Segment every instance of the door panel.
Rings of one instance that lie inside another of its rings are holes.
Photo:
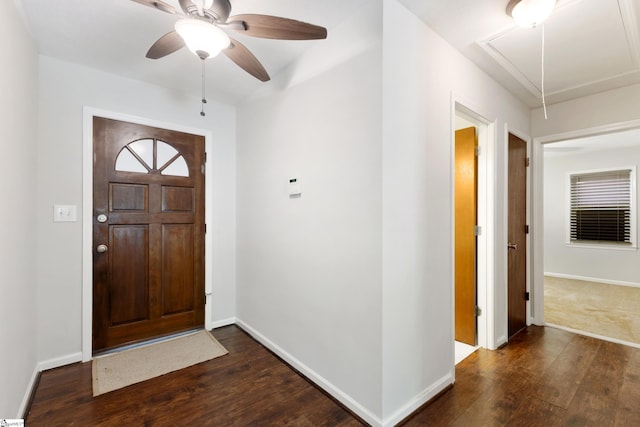
[[[110,304],[110,317],[112,325],[119,325],[147,319],[149,311],[148,306],[148,286],[147,273],[149,268],[147,248],[149,244],[148,227],[144,225],[132,226],[121,226],[117,225],[109,228],[109,263],[110,291],[109,300],[114,301],[128,301],[128,304]]]
[[[475,309],[476,305],[476,237],[473,230],[477,224],[477,158],[476,154],[477,140],[475,127],[472,127],[456,131],[455,138],[455,340],[475,346],[477,325]]]
[[[203,173],[204,153],[204,137],[96,117],[94,121],[94,218],[93,222],[94,254],[93,352],[197,327],[204,326],[204,177]],[[99,245],[105,245],[103,252],[97,250]],[[97,218],[104,214],[103,222]]]
[[[527,149],[526,142],[514,135],[509,134],[508,201],[508,328],[509,338],[526,326],[526,190],[526,169]]]
[[[193,287],[189,285],[194,279],[193,265],[183,263],[181,259],[193,259],[193,227],[189,224],[169,224],[163,226],[162,262],[163,282],[163,309],[162,314],[166,315],[193,310]]]
[[[110,195],[109,199],[110,207],[110,211],[146,211],[148,208],[148,185],[143,185],[115,183],[116,184],[110,184]]]
[[[195,196],[192,188],[171,187],[163,186],[162,189],[162,212],[192,212],[194,208]]]

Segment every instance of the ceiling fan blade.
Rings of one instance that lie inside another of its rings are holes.
[[[167,13],[174,14],[178,14],[178,11],[171,5],[160,0],[132,0],[132,1],[148,6]]]
[[[235,39],[231,39],[231,44],[229,48],[223,50],[223,53],[236,64],[250,74],[263,82],[269,81],[270,77],[262,65],[254,55],[242,44]]]
[[[240,22],[244,22],[245,31],[242,31],[240,27],[232,27],[234,30],[250,36],[270,39],[299,40],[324,39],[328,36],[326,28],[296,20],[274,16],[254,14],[242,14],[230,17],[227,23]]]
[[[185,45],[183,39],[179,36],[177,32],[171,31],[158,39],[149,49],[146,55],[147,58],[152,59],[158,59],[174,52],[181,48]]]

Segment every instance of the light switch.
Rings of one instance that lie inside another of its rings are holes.
[[[54,205],[53,211],[53,218],[54,222],[77,222],[76,205]]]

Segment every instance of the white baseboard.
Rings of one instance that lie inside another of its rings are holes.
[[[575,329],[562,326],[551,323],[546,323],[545,326],[546,326],[585,336],[611,342],[628,346],[636,348],[640,348],[640,344],[609,337]]]
[[[236,318],[234,317],[230,317],[230,318],[218,320],[211,322],[207,327],[208,331],[209,330],[222,327],[231,325],[236,323]]]
[[[43,361],[38,363],[37,368],[40,372],[51,369],[82,361],[82,352],[78,352],[56,358]]]
[[[82,361],[82,352],[78,352],[72,354],[49,360],[38,362],[29,381],[27,389],[24,395],[19,409],[19,413],[16,419],[21,419],[26,416],[27,406],[28,405],[32,394],[35,390],[36,385],[36,381],[41,372],[47,370]]]
[[[26,411],[28,410],[27,405],[29,405],[30,399],[32,394],[35,390],[36,385],[36,381],[40,373],[38,367],[36,366],[29,381],[28,386],[26,390],[19,408],[19,412],[15,418],[18,419],[22,419],[26,418]]]
[[[300,361],[263,335],[255,329],[240,319],[236,319],[236,324],[248,333],[254,338],[297,370],[310,380],[368,423],[375,427],[383,427],[382,420],[376,416],[344,392]]]
[[[632,287],[640,287],[640,283],[628,282],[615,280],[596,278],[565,274],[559,273],[548,272],[544,272],[544,276],[569,279],[600,283]]]
[[[497,345],[495,349],[490,349],[493,350],[499,348],[504,345],[508,342],[508,338],[504,335],[499,337],[498,338],[496,341],[496,345]]]
[[[382,425],[384,427],[391,427],[397,424],[403,420],[442,391],[451,384],[453,383],[454,375],[453,377],[453,371],[447,374],[424,390],[386,419],[384,421]]]

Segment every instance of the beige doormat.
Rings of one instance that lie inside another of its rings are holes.
[[[197,332],[134,348],[93,358],[92,364],[93,380],[93,395],[96,396],[184,368],[227,354],[228,352],[209,332],[203,330]]]

